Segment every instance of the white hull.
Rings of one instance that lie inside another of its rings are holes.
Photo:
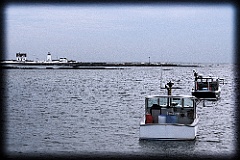
[[[145,124],[145,118],[143,117],[140,124],[140,139],[147,139],[166,140],[193,140],[195,139],[197,134],[198,124],[199,119],[197,117],[192,124],[188,124],[170,123],[162,123],[158,124],[158,123],[149,124]]]

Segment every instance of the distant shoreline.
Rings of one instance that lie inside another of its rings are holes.
[[[27,61],[23,62],[11,61],[4,61],[2,62],[1,63],[1,68],[6,69],[118,69],[122,67],[200,67],[200,65],[192,64],[184,64],[164,63],[156,63],[138,62],[124,62],[120,63],[114,62],[116,63],[106,62],[69,62],[65,63],[43,62],[39,62]]]

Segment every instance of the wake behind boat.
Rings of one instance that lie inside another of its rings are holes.
[[[149,96],[145,97],[145,114],[142,118],[140,122],[140,139],[166,140],[194,140],[196,137],[198,125],[199,120],[196,111],[196,99],[194,96],[182,95],[174,95],[176,96],[171,95],[171,91],[173,83],[169,82],[166,86],[168,90],[168,95],[159,95]]]

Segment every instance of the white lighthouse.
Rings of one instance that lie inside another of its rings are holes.
[[[50,52],[48,52],[47,56],[47,60],[45,61],[49,62],[52,62],[52,60]]]

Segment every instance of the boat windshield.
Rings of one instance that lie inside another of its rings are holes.
[[[196,87],[195,91],[196,90],[212,90],[213,91],[218,90],[218,85],[219,85],[218,81],[197,81],[196,84],[195,88]]]
[[[184,101],[184,107],[194,107],[194,101],[193,100],[189,98],[185,98]]]
[[[153,106],[166,107],[194,107],[194,99],[193,99],[189,97],[152,97],[150,98],[146,98],[146,108],[149,108]]]

